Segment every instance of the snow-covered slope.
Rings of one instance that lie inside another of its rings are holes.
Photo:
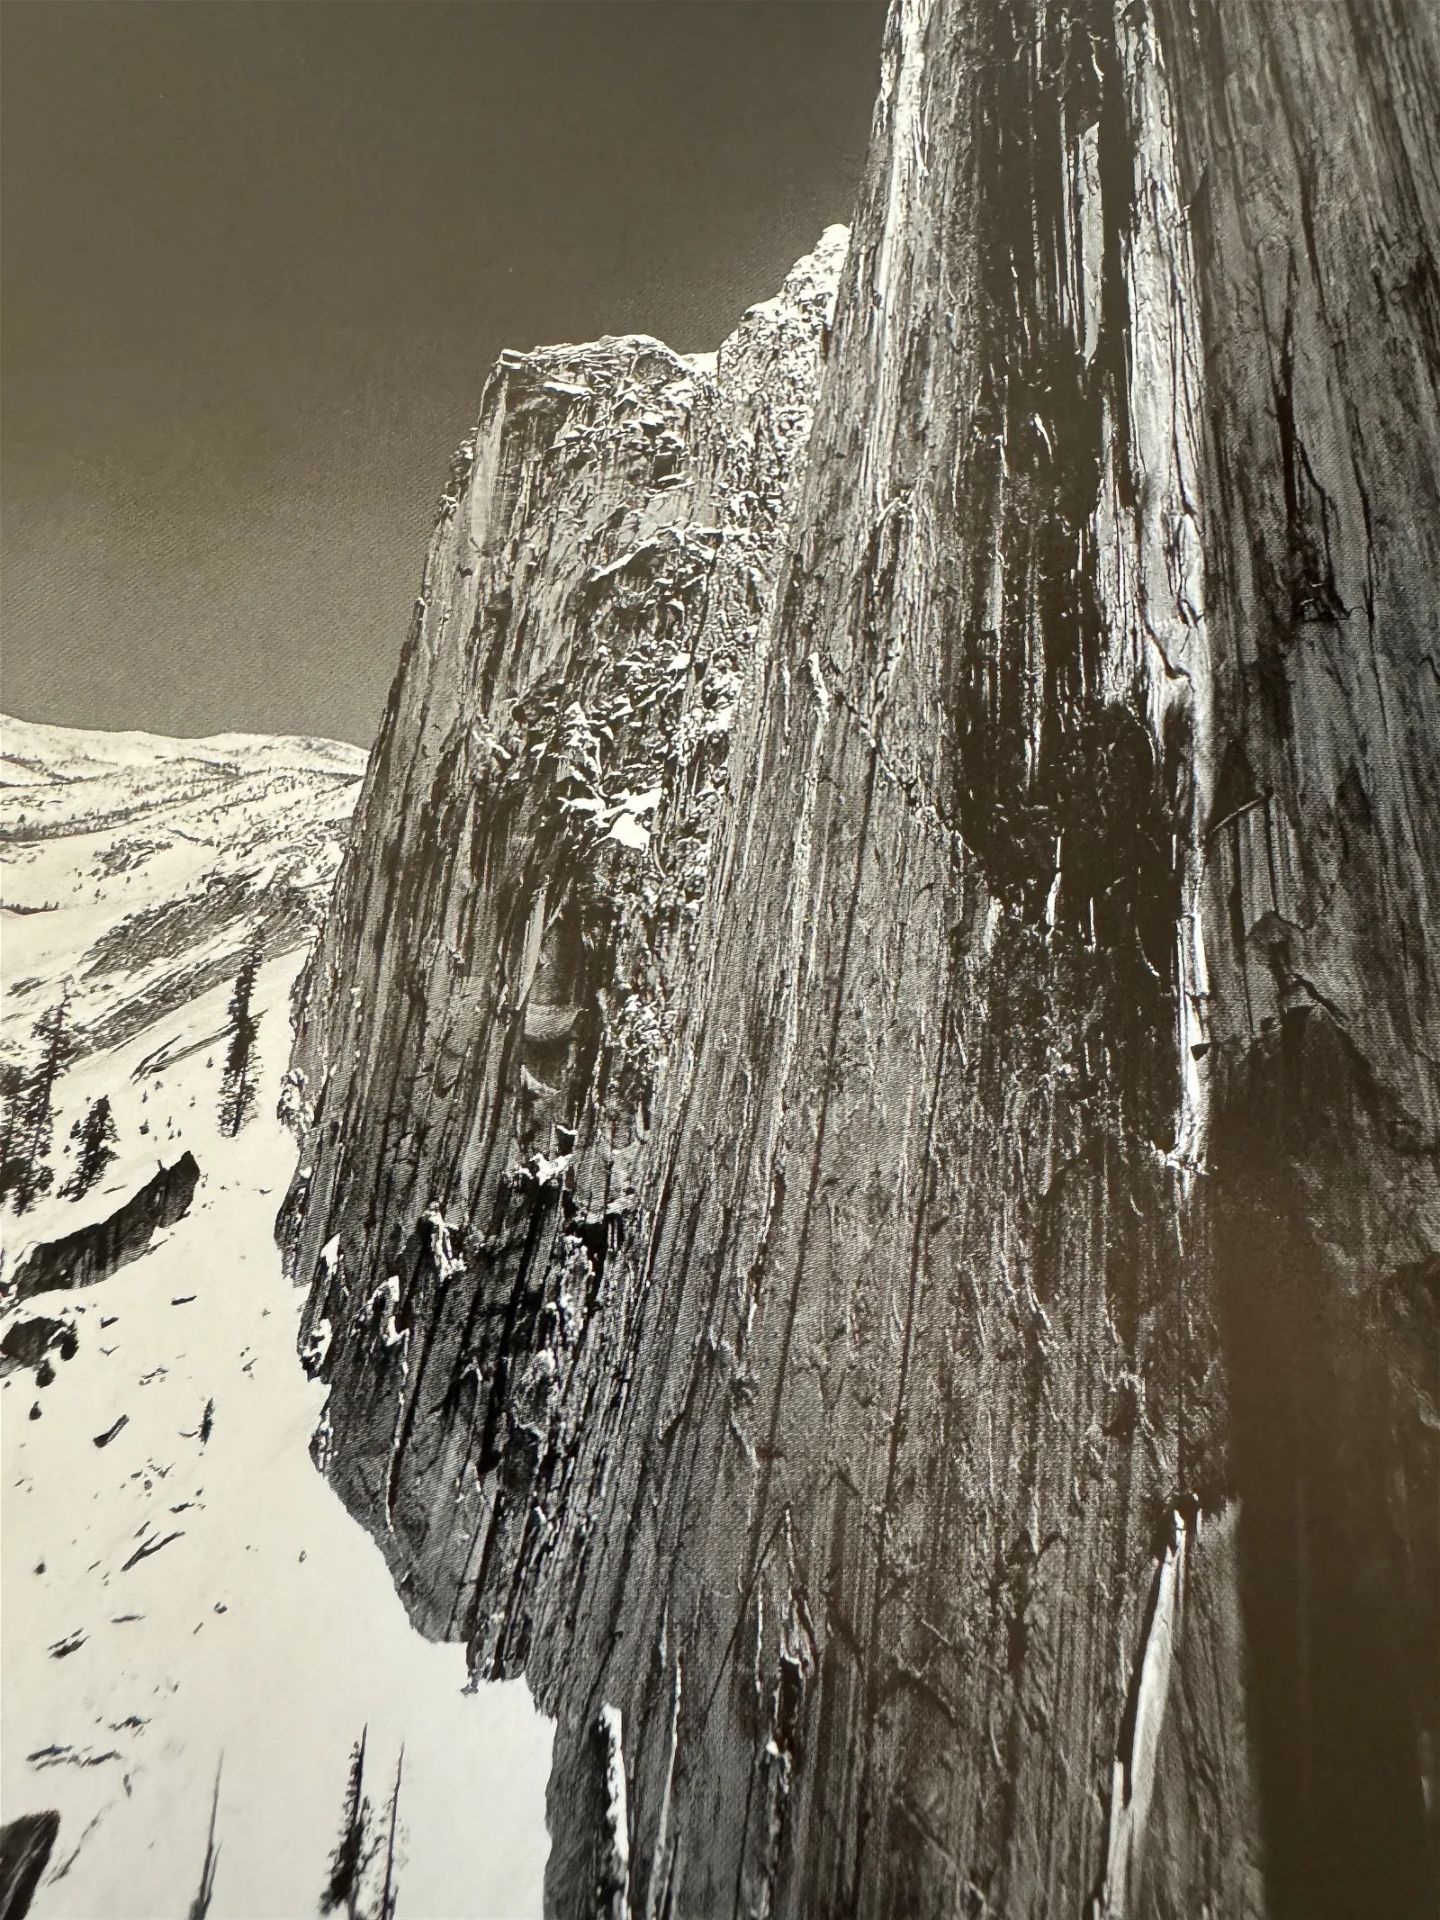
[[[202,1170],[190,1213],[100,1285],[0,1306],[0,1336],[44,1316],[74,1332],[39,1365],[11,1365],[0,1380],[4,1703],[0,1724],[0,1819],[56,1810],[60,1831],[32,1912],[75,1920],[179,1920],[197,1896],[218,1768],[213,1920],[288,1920],[315,1913],[338,1832],[351,1745],[368,1727],[366,1793],[383,1807],[403,1742],[401,1920],[505,1920],[539,1912],[550,1731],[520,1684],[467,1691],[462,1649],[426,1643],[410,1626],[379,1551],[346,1513],[308,1456],[324,1393],[306,1380],[294,1353],[299,1300],[281,1278],[272,1224],[296,1157],[275,1109],[289,1054],[289,993],[304,953],[303,931],[261,967],[255,993],[259,1086],[254,1118],[231,1139],[215,1123],[230,986],[238,956],[260,928],[265,874],[310,872],[318,896],[356,786],[362,756],[331,743],[224,739],[196,744],[11,725],[4,730],[9,775],[25,760],[24,782],[0,798],[4,823],[33,830],[5,844],[7,901],[59,900],[51,914],[5,914],[5,1048],[24,1055],[30,1021],[69,980],[73,1026],[92,1042],[56,1089],[55,1144],[102,1093],[116,1117],[118,1158],[81,1201],[50,1196],[3,1225],[8,1276],[32,1246],[101,1220],[188,1149]],[[122,923],[204,899],[211,870],[235,880],[238,911],[147,961],[138,978],[159,986],[117,1044],[114,1010],[135,1004]],[[24,954],[41,987],[16,987],[16,947],[40,921],[46,934]],[[96,871],[100,852],[140,840],[135,866]],[[95,952],[121,955],[114,966],[91,967]],[[69,1164],[56,1152],[56,1189]]]
[[[112,777],[123,770],[140,771],[154,767],[262,771],[287,768],[342,773],[354,779],[364,772],[366,754],[351,743],[319,738],[230,732],[201,738],[181,738],[138,731],[77,729],[6,716],[0,719],[0,784],[24,785],[39,781],[57,782]]]
[[[253,944],[272,957],[308,945],[332,879],[366,762],[364,752],[346,743],[230,734],[199,740],[174,740],[146,734],[89,732],[0,717],[0,864],[3,868],[4,1039],[10,1052],[30,1021],[73,986],[75,1031],[84,1049],[117,1044],[234,975],[239,958]]]

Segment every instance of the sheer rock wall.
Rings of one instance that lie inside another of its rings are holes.
[[[503,356],[487,385],[476,435],[456,455],[403,658],[331,913],[302,990],[289,1106],[307,1141],[285,1218],[299,1272],[321,1275],[307,1320],[308,1352],[332,1382],[329,1469],[346,1498],[377,1530],[416,1615],[430,1632],[471,1635],[494,1609],[493,1637],[524,1643],[524,1612],[508,1617],[509,1564],[535,1546],[534,1470],[556,1470],[545,1428],[602,1297],[605,1264],[636,1201],[636,1164],[650,1136],[655,1078],[669,1044],[727,782],[732,731],[754,676],[846,236],[837,227],[793,270],[777,298],[752,308],[716,356],[686,358],[643,336]]]
[[[587,370],[533,355],[496,375],[475,455],[446,514],[300,1030],[309,1173],[287,1223],[331,1388],[328,1470],[386,1547],[417,1619],[468,1640],[477,1672],[524,1670],[558,1721],[548,1899],[557,1915],[1422,1915],[1436,1894],[1436,1277],[1440,1267],[1437,672],[1437,67],[1433,15],[1393,0],[896,1],[887,33],[872,144],[792,525],[747,602],[732,538],[716,541],[702,610],[672,616],[699,527],[726,525],[703,454],[666,535],[640,445],[605,506],[623,515],[577,571],[551,440]],[[668,748],[686,725],[666,709],[589,754],[616,646],[582,638],[589,587],[619,579],[657,658],[742,631],[724,793]],[[683,443],[726,402],[656,348],[647,404]]]

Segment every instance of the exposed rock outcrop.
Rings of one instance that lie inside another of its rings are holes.
[[[59,1815],[52,1811],[22,1816],[0,1827],[0,1920],[23,1920],[30,1908],[35,1890],[45,1870],[59,1830]]]
[[[20,1366],[40,1368],[51,1351],[58,1351],[62,1358],[71,1358],[78,1347],[78,1333],[69,1321],[41,1315],[34,1315],[21,1319],[12,1320],[0,1341],[0,1377]]]
[[[524,1670],[558,1726],[548,1889],[553,1913],[1048,1916],[1422,1916],[1436,1895],[1436,1263],[1440,1256],[1440,782],[1437,180],[1427,144],[1440,113],[1433,21],[1397,0],[1142,0],[1058,10],[1034,0],[896,0],[870,155],[783,564],[781,485],[751,589],[750,432],[776,405],[749,357],[736,399],[656,346],[559,350],[502,366],[447,505],[299,1033],[308,1170],[286,1225],[332,1389],[321,1456],[428,1631],[466,1636],[478,1673]],[[824,299],[802,320],[773,308],[741,342],[781,325],[807,378]],[[717,703],[727,707],[729,754],[689,746]]]
[[[356,824],[356,843],[308,975],[291,1098],[308,1136],[292,1207],[304,1230],[299,1265],[322,1273],[309,1324],[336,1330],[328,1357],[337,1441],[330,1472],[360,1512],[377,1516],[398,1574],[425,1565],[408,1598],[430,1631],[473,1633],[478,1566],[508,1564],[533,1544],[532,1483],[553,1467],[548,1423],[635,1200],[635,1165],[650,1135],[656,1075],[669,1047],[728,782],[732,740],[757,667],[846,235],[835,228],[711,358],[681,357],[651,338],[626,338],[505,356],[487,385],[478,430],[456,458],[405,655]]]
[[[82,1288],[99,1283],[146,1251],[156,1233],[174,1224],[188,1212],[201,1173],[194,1155],[187,1150],[170,1166],[161,1166],[149,1181],[109,1215],[59,1239],[38,1244],[31,1249],[14,1273],[15,1299],[22,1301],[44,1292]]]

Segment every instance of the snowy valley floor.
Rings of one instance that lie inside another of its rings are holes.
[[[551,1730],[519,1683],[467,1691],[462,1648],[425,1643],[410,1627],[377,1548],[344,1512],[308,1457],[324,1394],[306,1381],[294,1353],[300,1298],[284,1281],[273,1239],[273,1219],[294,1164],[294,1145],[274,1115],[288,1044],[287,999],[297,956],[265,967],[256,998],[263,1079],[253,1120],[231,1141],[215,1127],[227,995],[223,987],[149,1027],[127,1046],[83,1060],[62,1082],[55,1141],[101,1092],[113,1102],[122,1156],[82,1202],[48,1198],[5,1230],[9,1276],[28,1246],[101,1218],[189,1147],[202,1173],[189,1214],[108,1281],[76,1292],[35,1295],[0,1322],[43,1314],[72,1321],[79,1347],[42,1387],[32,1366],[9,1371],[0,1386],[3,1433],[3,1819],[55,1808],[60,1835],[31,1911],[43,1920],[183,1920],[199,1887],[216,1772],[220,1768],[213,1920],[290,1920],[317,1912],[339,1826],[351,1745],[368,1726],[367,1793],[382,1810],[404,1742],[398,1920],[513,1920],[540,1912]],[[171,1063],[136,1071],[163,1048]]]

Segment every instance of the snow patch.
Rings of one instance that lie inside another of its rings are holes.
[[[227,985],[162,1015],[123,1045],[86,1055],[58,1085],[56,1141],[101,1092],[113,1100],[120,1156],[99,1188],[77,1203],[48,1196],[5,1236],[51,1240],[109,1212],[178,1149],[192,1151],[206,1171],[190,1211],[139,1259],[63,1303],[63,1324],[31,1365],[12,1366],[0,1381],[5,1508],[0,1570],[5,1596],[6,1706],[0,1728],[0,1795],[7,1820],[58,1812],[59,1833],[32,1906],[37,1920],[141,1920],[188,1911],[199,1885],[218,1768],[213,1920],[314,1913],[338,1830],[350,1748],[366,1725],[376,1779],[388,1778],[404,1744],[402,1914],[540,1914],[551,1731],[520,1682],[469,1688],[463,1648],[428,1643],[412,1629],[379,1551],[346,1512],[310,1459],[326,1389],[307,1378],[295,1351],[302,1297],[285,1282],[273,1236],[274,1214],[298,1154],[274,1113],[288,1051],[288,1003],[299,954],[263,966],[256,988],[260,1085],[255,1117],[231,1140],[214,1120],[224,1053],[205,1044],[226,1026]],[[105,924],[93,908],[77,917],[83,942]],[[325,1330],[319,1328],[311,1364],[323,1366]]]

